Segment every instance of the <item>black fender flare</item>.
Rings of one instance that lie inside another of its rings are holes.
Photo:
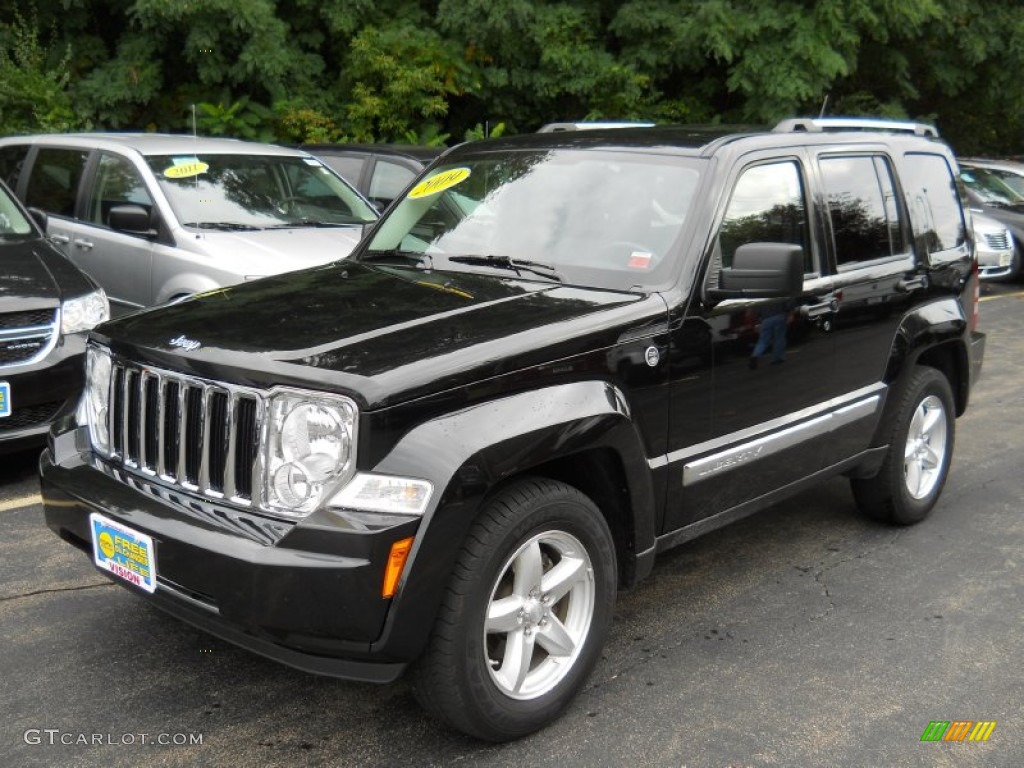
[[[958,416],[966,409],[970,385],[969,344],[968,340],[970,323],[962,305],[955,297],[946,297],[914,308],[902,318],[891,347],[884,381],[891,386],[896,383],[919,362],[936,365],[948,378],[956,399]],[[949,350],[941,365],[931,355],[939,346]]]
[[[425,645],[463,540],[487,496],[506,481],[548,462],[592,449],[611,449],[622,463],[631,506],[635,549],[639,553],[654,546],[656,505],[654,489],[642,441],[622,391],[605,380],[590,380],[550,386],[476,404],[426,422],[409,431],[372,472],[425,479],[433,484],[433,495],[426,510],[380,638],[372,646],[376,653],[405,662],[418,656]]]

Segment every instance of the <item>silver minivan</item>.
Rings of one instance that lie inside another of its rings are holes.
[[[0,139],[0,176],[29,208],[45,213],[47,234],[77,266],[92,276],[106,291],[115,313],[172,301],[234,283],[329,262],[345,257],[360,239],[363,225],[377,219],[373,207],[336,173],[308,152],[230,139],[134,133],[19,135]]]

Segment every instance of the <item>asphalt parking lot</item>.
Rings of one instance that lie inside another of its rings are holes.
[[[263,660],[170,619],[98,574],[85,556],[57,539],[43,524],[32,455],[5,456],[0,476],[0,764],[4,766],[301,766],[468,765],[479,766],[795,766],[963,766],[1017,768],[1024,763],[1024,520],[1020,514],[1024,444],[1024,293],[1019,286],[986,286],[980,319],[989,339],[984,372],[967,415],[959,421],[953,470],[940,503],[925,524],[903,530],[881,526],[856,516],[845,482],[837,480],[662,556],[652,576],[632,592],[620,594],[609,644],[595,674],[565,716],[540,733],[510,745],[488,746],[440,729],[417,708],[405,681],[382,687],[320,679]],[[931,721],[996,722],[986,742],[922,742]]]

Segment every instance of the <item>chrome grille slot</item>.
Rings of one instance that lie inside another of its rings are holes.
[[[253,501],[263,408],[260,392],[114,359],[112,364],[110,409],[111,463],[155,478],[167,484],[247,506]]]
[[[54,308],[40,310],[0,314],[0,368],[36,362],[46,356],[54,347],[58,338],[57,327],[59,320],[59,312]]]

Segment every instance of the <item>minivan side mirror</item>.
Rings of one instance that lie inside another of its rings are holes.
[[[802,292],[804,271],[804,251],[802,246],[786,243],[773,243],[755,242],[739,246],[734,255],[732,266],[719,270],[718,288],[708,289],[708,297],[712,300],[763,298],[790,298],[798,296]]]
[[[150,213],[141,206],[133,204],[116,205],[110,209],[108,219],[109,226],[115,230],[129,234],[142,235],[146,236],[155,234],[150,225]]]

